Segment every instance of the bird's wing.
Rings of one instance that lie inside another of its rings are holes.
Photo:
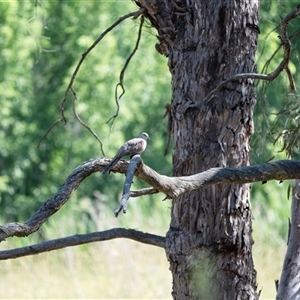
[[[145,140],[141,138],[135,138],[131,140],[130,140],[127,142],[128,148],[127,147],[129,154],[127,155],[132,155],[140,153],[144,151],[146,147],[146,143],[147,144]]]

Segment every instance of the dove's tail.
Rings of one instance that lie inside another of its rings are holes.
[[[102,170],[103,175],[104,174],[108,173],[111,169],[120,159],[119,157],[114,157],[116,158],[113,158],[111,162]]]

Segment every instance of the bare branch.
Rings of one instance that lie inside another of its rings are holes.
[[[139,197],[141,196],[155,194],[160,192],[158,190],[151,187],[147,188],[146,188],[136,191],[131,191],[130,197]]]
[[[206,96],[203,100],[203,102],[207,102],[211,100],[228,82],[235,81],[245,79],[257,79],[264,80],[270,82],[277,78],[280,73],[284,70],[287,72],[288,77],[290,84],[290,90],[296,90],[295,83],[291,73],[288,66],[289,62],[291,49],[291,44],[287,32],[287,28],[290,22],[297,17],[300,12],[300,3],[296,8],[289,13],[281,22],[281,28],[280,37],[284,52],[284,55],[282,60],[278,67],[272,72],[268,74],[264,74],[248,73],[238,74],[234,75],[227,79],[223,81]]]
[[[135,175],[153,187],[149,192],[153,192],[153,189],[166,194],[169,198],[173,199],[185,193],[212,185],[228,183],[233,184],[242,184],[254,182],[266,182],[270,180],[276,180],[280,181],[300,178],[300,161],[284,160],[259,165],[245,166],[234,168],[213,168],[195,175],[178,177],[170,177],[159,174],[149,167],[140,162]],[[57,193],[52,198],[48,199],[34,215],[29,220],[24,223],[10,223],[0,226],[0,241],[6,240],[5,238],[13,236],[24,237],[38,230],[46,220],[63,206],[84,179],[94,173],[102,170],[107,164],[109,160],[105,158],[98,158],[86,162],[79,166],[71,173]],[[116,172],[126,173],[128,164],[125,160],[121,160],[111,169]]]
[[[69,198],[78,187],[82,181],[93,173],[101,170],[101,167],[94,163],[98,161],[93,159],[92,161],[85,163],[78,167],[71,173],[57,193],[52,198],[48,199],[34,215],[28,220],[24,224],[20,223],[10,223],[0,226],[0,242],[6,238],[12,236],[24,237],[38,230],[47,219],[56,212],[66,203]]]
[[[51,125],[51,126],[40,140],[39,144],[45,139],[48,134],[52,129],[59,121],[65,124],[66,122],[66,118],[64,112],[65,105],[67,98],[68,95],[71,89],[72,88],[76,77],[82,64],[87,56],[96,46],[106,35],[108,33],[111,31],[122,22],[127,19],[131,17],[136,18],[145,12],[145,8],[142,8],[137,11],[129,13],[121,17],[103,32],[94,42],[81,56],[81,58],[77,64],[74,71],[72,75],[69,83],[65,92],[60,106],[61,116],[60,120],[57,121]]]
[[[85,127],[96,139],[99,143],[101,151],[103,156],[105,156],[104,149],[103,150],[103,145],[97,134],[86,124],[82,121],[78,114],[76,110],[75,103],[77,99],[77,96],[75,91],[73,87],[70,88],[70,89],[72,92],[74,97],[73,99],[73,103],[72,107],[73,111],[75,117],[81,125]]]
[[[265,63],[262,69],[262,72],[267,72],[268,70],[268,68],[271,62],[274,58],[281,48],[282,44],[280,44],[271,56]]]
[[[284,160],[267,163],[265,164],[249,166],[243,166],[236,168],[212,168],[204,172],[189,176],[175,177],[169,177],[159,174],[147,166],[143,164],[140,165],[137,171],[136,176],[143,180],[156,189],[173,199],[187,192],[217,184],[243,184],[257,182],[266,182],[272,180],[276,180],[280,181],[300,178],[300,161]]]
[[[159,247],[164,248],[165,242],[165,237],[147,233],[131,229],[117,228],[112,229],[100,232],[96,232],[87,234],[79,234],[75,235],[43,242],[38,244],[27,246],[20,248],[9,250],[0,251],[0,260],[3,260],[27,256],[55,250],[71,246],[75,246],[94,242],[105,241],[118,238],[125,238],[133,240],[139,242]]]
[[[139,9],[138,11],[132,12],[125,15],[121,17],[103,32],[94,42],[82,55],[82,56],[77,65],[71,77],[71,79],[65,93],[61,103],[61,108],[62,118],[65,122],[66,120],[64,113],[64,107],[68,93],[71,88],[72,87],[79,70],[82,64],[86,57],[96,46],[106,35],[108,33],[112,30],[118,25],[125,20],[131,17],[136,17],[144,12],[144,9]]]
[[[139,44],[140,42],[143,24],[144,22],[144,18],[145,17],[141,16],[140,26],[139,27],[138,34],[135,46],[126,61],[125,64],[120,73],[119,79],[119,83],[116,85],[115,90],[115,100],[117,107],[116,113],[105,123],[109,123],[111,120],[113,125],[115,119],[118,115],[119,111],[119,102],[123,95],[125,94],[124,79],[125,72],[128,66],[130,61],[138,49]],[[122,92],[119,97],[118,94],[118,90],[119,86],[121,88]]]
[[[262,80],[271,81],[270,75],[271,73],[266,75],[266,74],[245,73],[244,73],[240,73],[242,74],[237,74],[232,76],[225,80],[221,82],[218,86],[208,93],[208,94],[203,100],[203,102],[209,101],[225,86],[230,82],[232,81],[236,81],[244,79],[258,79]]]
[[[38,143],[37,147],[39,148],[39,147],[41,143],[46,137],[50,131],[51,131],[54,126],[56,126],[57,123],[62,122],[62,119],[59,119],[54,122],[52,124],[41,138]]]

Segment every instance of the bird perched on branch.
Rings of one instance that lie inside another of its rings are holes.
[[[142,153],[146,148],[147,144],[147,139],[151,139],[147,133],[143,132],[138,138],[131,139],[121,146],[117,153],[110,163],[102,170],[103,175],[104,174],[108,173],[111,169],[122,157],[127,156],[131,156]]]

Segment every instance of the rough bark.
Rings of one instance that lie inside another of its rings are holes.
[[[171,108],[174,143],[173,168],[175,176],[190,175],[215,167],[235,167],[249,164],[249,140],[253,131],[253,122],[252,115],[255,97],[252,79],[245,79],[238,82],[229,82],[211,101],[202,102],[206,95],[222,81],[236,74],[256,72],[254,59],[257,46],[259,1],[246,1],[222,0],[202,1],[198,0],[184,1],[169,0],[145,1],[140,0],[139,4],[148,10],[148,16],[154,27],[158,30],[160,43],[156,49],[169,57],[169,66],[172,77],[172,88],[173,96]],[[177,197],[173,202],[170,229],[167,235],[166,250],[173,276],[173,299],[258,299],[256,291],[256,273],[254,269],[251,251],[252,243],[251,233],[252,229],[249,196],[249,185],[226,184],[207,188]]]
[[[300,299],[300,229],[300,207],[299,203],[300,197],[300,180],[296,180],[295,185],[295,189],[291,207],[291,222],[290,233],[288,243],[288,247],[283,266],[281,277],[279,283],[277,295],[276,300],[295,300]]]
[[[281,181],[291,179],[300,178],[300,161],[281,160],[280,161],[259,165],[247,166],[243,166],[236,168],[213,168],[203,172],[189,176],[173,177],[169,177],[159,174],[149,167],[141,163],[137,168],[135,175],[147,183],[151,186],[137,191],[128,191],[128,186],[124,187],[126,197],[139,197],[160,192],[165,194],[170,199],[174,199],[189,192],[199,190],[214,185],[225,183],[236,183],[241,184],[259,181],[265,183],[270,180],[277,180]],[[43,205],[24,223],[17,222],[0,225],[0,242],[11,236],[23,237],[27,236],[39,230],[42,225],[67,202],[73,193],[79,186],[82,181],[93,173],[100,172],[107,163],[107,158],[101,158],[88,161],[79,166],[70,174],[61,187],[54,196],[45,201]],[[128,163],[122,159],[117,165],[113,167],[112,171],[117,171],[121,173],[126,173],[128,169]],[[130,162],[133,168],[139,160],[139,159]],[[125,202],[121,200],[121,204]],[[128,199],[126,198],[125,205]]]
[[[43,242],[36,244],[14,249],[0,251],[0,260],[4,260],[14,258],[22,257],[30,255],[35,255],[41,253],[55,250],[60,249],[67,247],[80,245],[88,243],[103,241],[119,238],[125,238],[137,241],[143,243],[163,248],[165,244],[165,237],[139,231],[133,229],[117,228],[107,230],[100,232],[96,232],[85,234],[77,234],[75,235]]]

